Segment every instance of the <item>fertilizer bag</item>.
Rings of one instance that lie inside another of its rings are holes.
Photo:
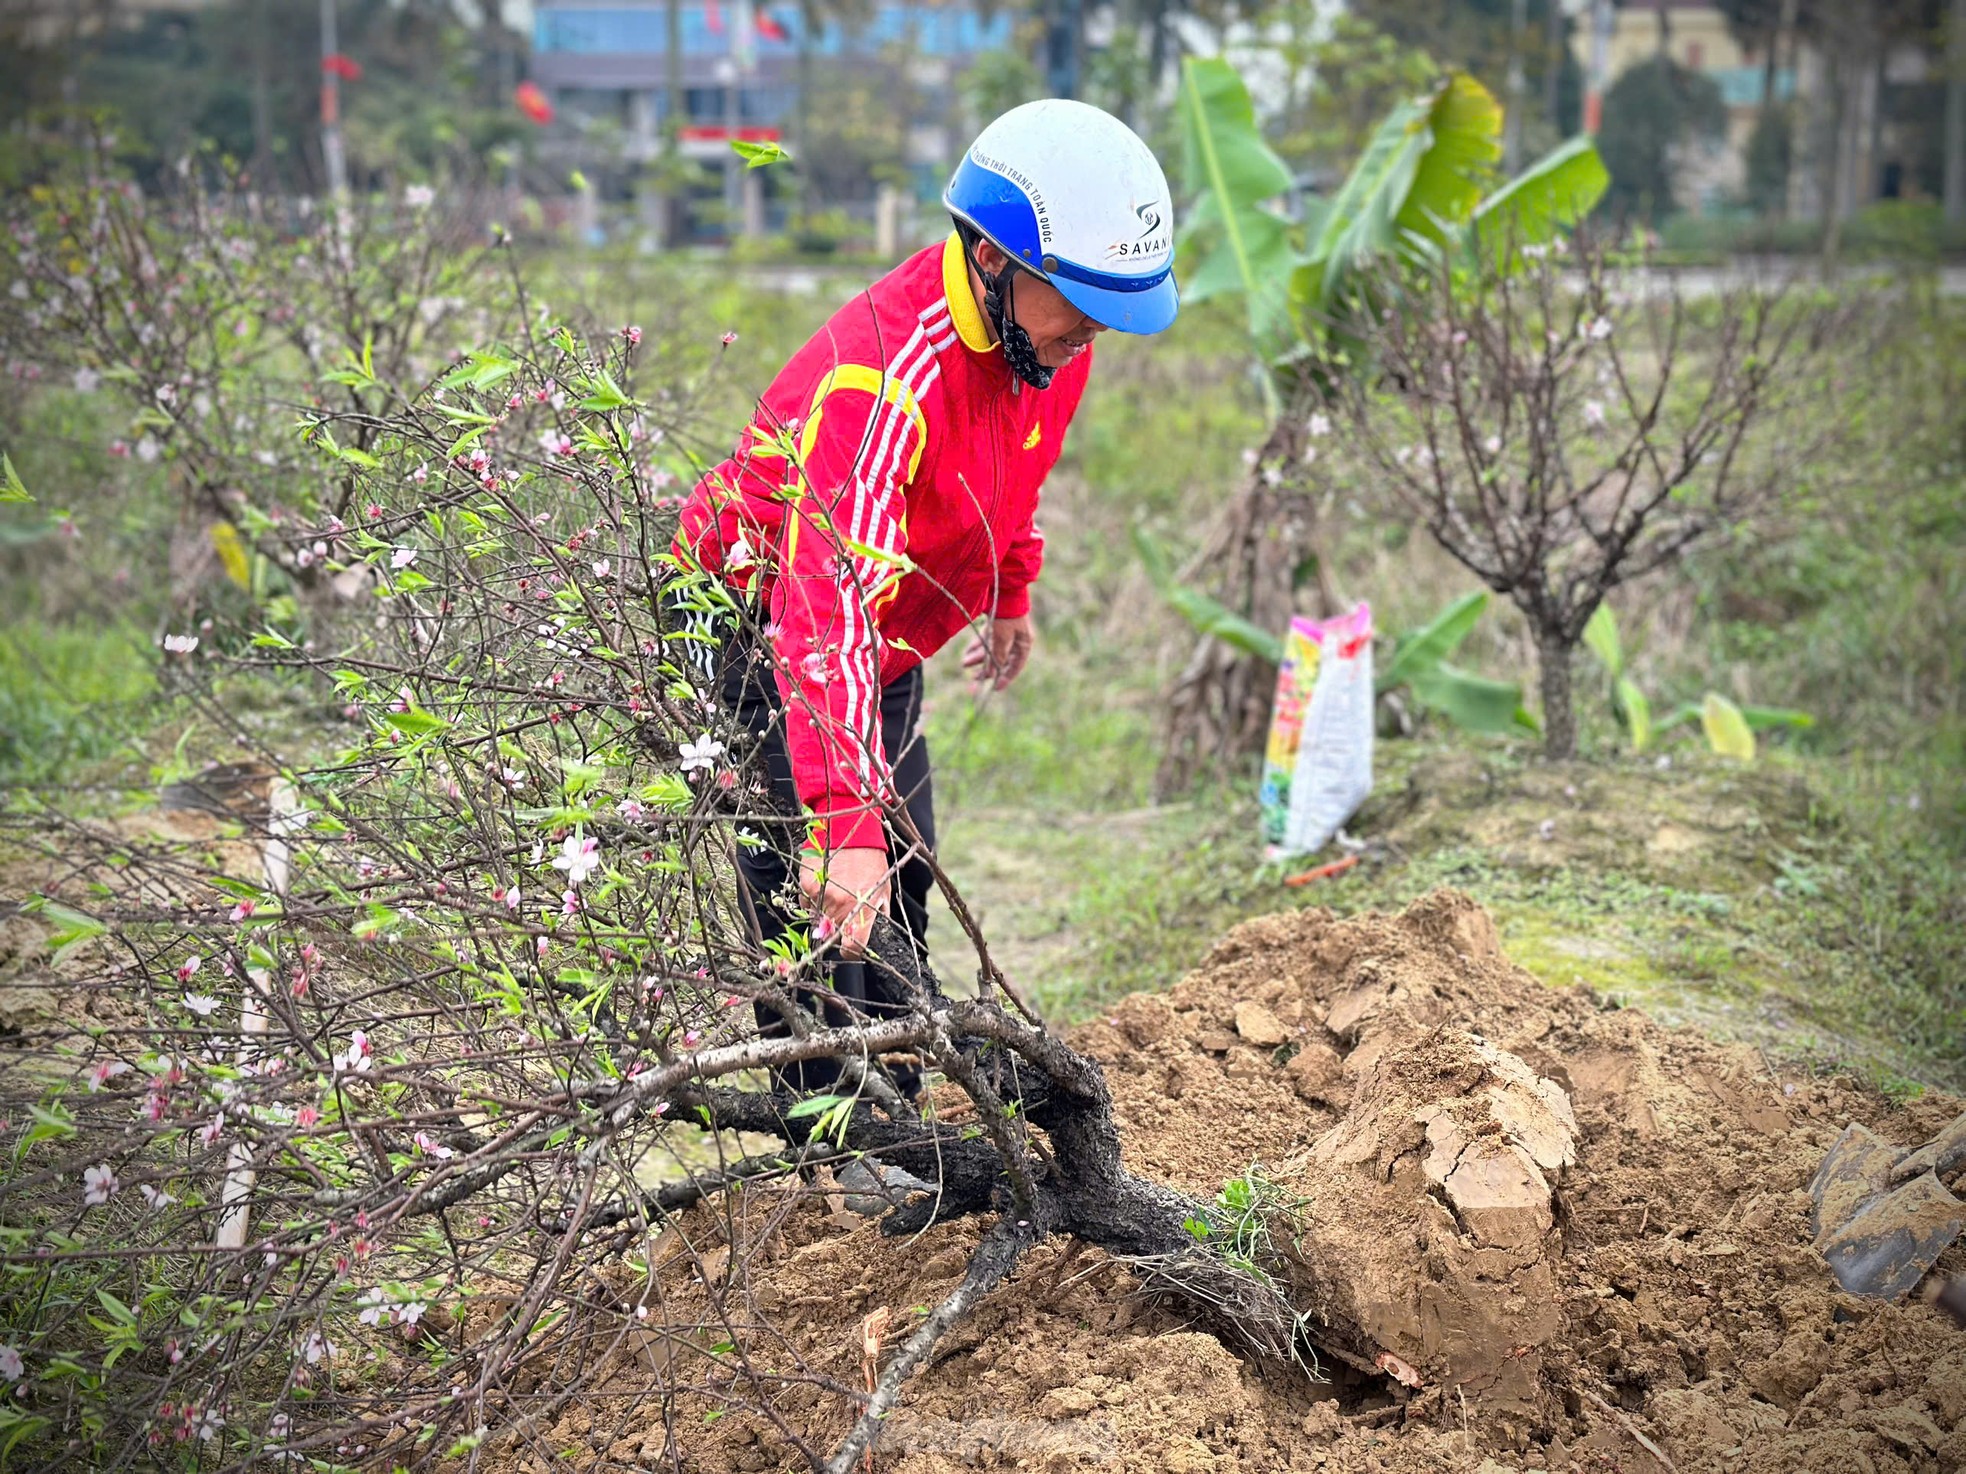
[[[1372,626],[1369,606],[1362,603],[1348,615],[1325,621],[1304,622],[1319,651],[1315,680],[1297,744],[1282,840],[1274,852],[1285,855],[1309,854],[1323,847],[1371,793],[1374,732],[1374,686],[1371,650]]]
[[[1263,839],[1269,859],[1284,856],[1292,785],[1307,709],[1315,686],[1321,649],[1318,639],[1319,623],[1300,615],[1293,618],[1285,638],[1263,768],[1259,798]]]

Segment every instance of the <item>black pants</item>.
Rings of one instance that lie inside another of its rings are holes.
[[[784,733],[782,703],[768,654],[753,641],[733,635],[725,643],[719,676],[720,700],[745,733],[762,733],[761,753],[778,807],[791,814],[800,810]],[[920,841],[932,851],[935,841],[931,770],[926,739],[919,730],[924,683],[920,665],[883,686],[879,706],[881,739],[897,790]],[[782,936],[792,923],[809,919],[797,899],[799,857],[805,836],[802,824],[776,823],[764,826],[766,845],[739,847],[738,870],[742,894],[760,942]],[[863,963],[843,960],[830,964],[826,989],[800,989],[801,1000],[832,1024],[848,1024],[853,1011],[875,1016],[902,1011],[902,1002],[885,971]],[[920,950],[925,940],[932,872],[913,840],[887,825],[888,854],[901,860],[892,879],[889,913]],[[799,1091],[819,1090],[840,1078],[840,1062],[821,1058],[796,1064],[779,1073],[780,1082]],[[912,1097],[921,1082],[918,1068],[891,1064],[889,1073],[903,1094]],[[762,1032],[768,1037],[785,1036],[788,1028],[778,1015],[760,1004],[757,1010]]]

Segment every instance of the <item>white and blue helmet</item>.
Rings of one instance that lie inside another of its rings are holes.
[[[1179,296],[1172,272],[1174,237],[1172,198],[1163,172],[1149,147],[1122,121],[1093,106],[1072,100],[1048,99],[1021,105],[993,121],[971,145],[944,193],[944,203],[954,217],[991,241],[1021,268],[1047,281],[1085,315],[1108,328],[1135,334],[1158,333],[1174,322]]]

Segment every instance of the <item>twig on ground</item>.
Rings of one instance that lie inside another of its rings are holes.
[[[1676,1474],[1675,1466],[1660,1446],[1640,1429],[1629,1415],[1606,1400],[1593,1390],[1585,1389],[1585,1396],[1593,1403],[1616,1419],[1630,1436],[1670,1474]]]

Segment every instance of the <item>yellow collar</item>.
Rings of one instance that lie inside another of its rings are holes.
[[[952,231],[945,244],[942,265],[943,282],[953,324],[963,344],[973,352],[988,353],[995,348],[971,287],[968,264],[958,233]]]

